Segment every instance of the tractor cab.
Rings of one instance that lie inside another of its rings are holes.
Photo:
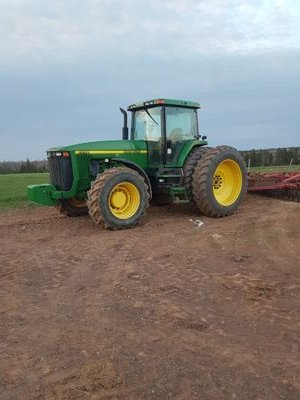
[[[199,103],[179,100],[161,99],[147,101],[136,103],[129,106],[128,111],[132,112],[130,138],[132,140],[143,140],[147,141],[148,149],[148,158],[149,164],[176,164],[180,154],[185,144],[189,141],[197,140],[200,138],[198,124],[197,111],[200,107]]]

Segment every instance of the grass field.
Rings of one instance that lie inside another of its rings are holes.
[[[49,173],[25,173],[23,174],[10,174],[0,175],[0,210],[4,210],[11,207],[18,207],[31,205],[36,204],[29,201],[27,197],[27,185],[33,184],[48,183],[49,181]]]

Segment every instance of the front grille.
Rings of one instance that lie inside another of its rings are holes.
[[[71,189],[73,181],[73,175],[71,163],[71,159],[66,157],[58,156],[50,154],[48,157],[49,168],[50,174],[50,182],[55,186],[57,190],[67,191]]]

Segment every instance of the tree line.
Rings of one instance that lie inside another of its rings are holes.
[[[250,163],[250,166],[254,167],[265,166],[285,166],[291,164],[296,165],[300,164],[300,147],[291,147],[293,148],[259,149],[254,149],[240,152],[244,159],[247,164]]]
[[[0,174],[4,174],[25,173],[36,173],[47,172],[49,171],[48,167],[48,163],[47,160],[36,160],[32,161],[28,158],[24,161],[6,161],[0,162]]]
[[[300,147],[294,147],[290,148],[259,149],[246,150],[240,152],[248,166],[249,162],[252,167],[261,166],[283,166],[288,165],[292,162],[293,166],[300,164]],[[24,161],[6,161],[0,162],[0,174],[24,173],[49,172],[47,160],[36,160],[32,161],[28,158]]]

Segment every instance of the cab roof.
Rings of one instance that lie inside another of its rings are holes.
[[[197,109],[201,107],[199,103],[185,100],[167,99],[161,98],[157,98],[159,99],[154,99],[145,101],[141,101],[134,104],[128,106],[128,111],[133,111],[144,108],[156,106],[160,105],[175,106],[191,108]]]

